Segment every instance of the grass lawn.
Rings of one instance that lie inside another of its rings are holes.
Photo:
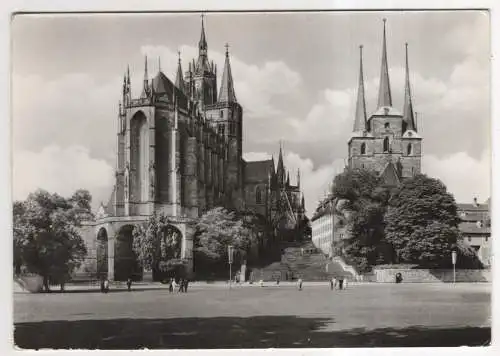
[[[411,346],[436,346],[487,345],[491,339],[490,318],[490,284],[368,284],[352,285],[345,291],[330,291],[329,285],[306,285],[301,292],[292,286],[275,287],[241,286],[230,290],[221,286],[192,286],[186,294],[170,294],[164,289],[109,292],[109,294],[93,293],[14,294],[15,343],[22,348],[101,348],[105,349],[158,348],[234,348]]]

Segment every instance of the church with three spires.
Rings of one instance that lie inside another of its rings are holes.
[[[408,44],[405,45],[406,53],[406,68],[404,101],[402,113],[393,107],[387,54],[386,23],[384,18],[381,68],[377,107],[371,115],[367,116],[365,97],[362,51],[364,47],[360,46],[360,61],[358,89],[353,131],[348,143],[348,167],[353,169],[362,168],[373,170],[379,173],[388,185],[396,186],[400,181],[420,173],[421,167],[422,137],[419,135],[412,101],[408,60]]]
[[[201,35],[198,45],[198,58],[188,62],[187,71],[183,72],[180,57],[174,83],[161,70],[151,79],[148,74],[146,58],[141,94],[138,98],[132,96],[129,68],[124,77],[121,100],[119,104],[115,180],[114,187],[108,203],[102,204],[93,223],[85,227],[85,233],[91,241],[96,255],[106,254],[107,266],[97,267],[107,272],[108,278],[118,280],[141,274],[133,260],[132,233],[134,227],[146,221],[154,213],[164,213],[176,232],[177,257],[187,261],[189,270],[193,270],[193,238],[196,221],[202,214],[215,207],[224,207],[238,212],[255,214],[268,225],[274,239],[290,238],[289,232],[297,229],[305,216],[305,201],[300,186],[300,172],[297,172],[296,184],[291,184],[289,172],[285,168],[281,146],[276,167],[274,159],[246,162],[243,158],[243,108],[237,100],[231,69],[230,58],[227,44],[221,85],[217,85],[217,66],[209,59],[204,23],[202,16]]]

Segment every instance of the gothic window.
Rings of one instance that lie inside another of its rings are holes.
[[[361,148],[360,151],[361,149],[361,154],[364,154],[362,155],[366,154],[366,144],[364,143],[361,144]]]
[[[262,192],[260,187],[257,187],[256,190],[256,203],[258,204],[262,204]]]
[[[410,142],[407,147],[407,155],[411,155],[413,154],[412,150],[413,151],[412,145]]]
[[[389,138],[387,137],[385,137],[383,143],[383,152],[389,152]]]
[[[219,135],[222,135],[222,137],[225,133],[225,128],[224,124],[219,124],[218,127],[218,131]]]
[[[386,122],[384,125],[385,130],[386,129],[389,129],[390,127],[390,123]]]

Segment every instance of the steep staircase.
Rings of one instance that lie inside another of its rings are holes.
[[[264,281],[273,281],[279,278],[281,281],[294,280],[301,278],[305,281],[324,281],[341,275],[351,278],[353,277],[352,273],[345,270],[337,261],[333,261],[326,256],[309,241],[304,243],[282,243],[282,250],[281,261],[272,263],[263,268],[253,270],[250,278],[255,281],[263,280]]]

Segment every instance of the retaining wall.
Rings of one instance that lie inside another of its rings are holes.
[[[379,269],[375,268],[373,271],[374,276],[373,277],[375,282],[384,283],[394,283],[396,274],[400,272],[403,278],[403,283],[427,283],[431,282],[444,283],[448,283],[453,282],[453,269],[400,269],[396,268],[392,269]],[[456,282],[492,282],[492,277],[491,270],[485,269],[486,270],[456,269]]]

